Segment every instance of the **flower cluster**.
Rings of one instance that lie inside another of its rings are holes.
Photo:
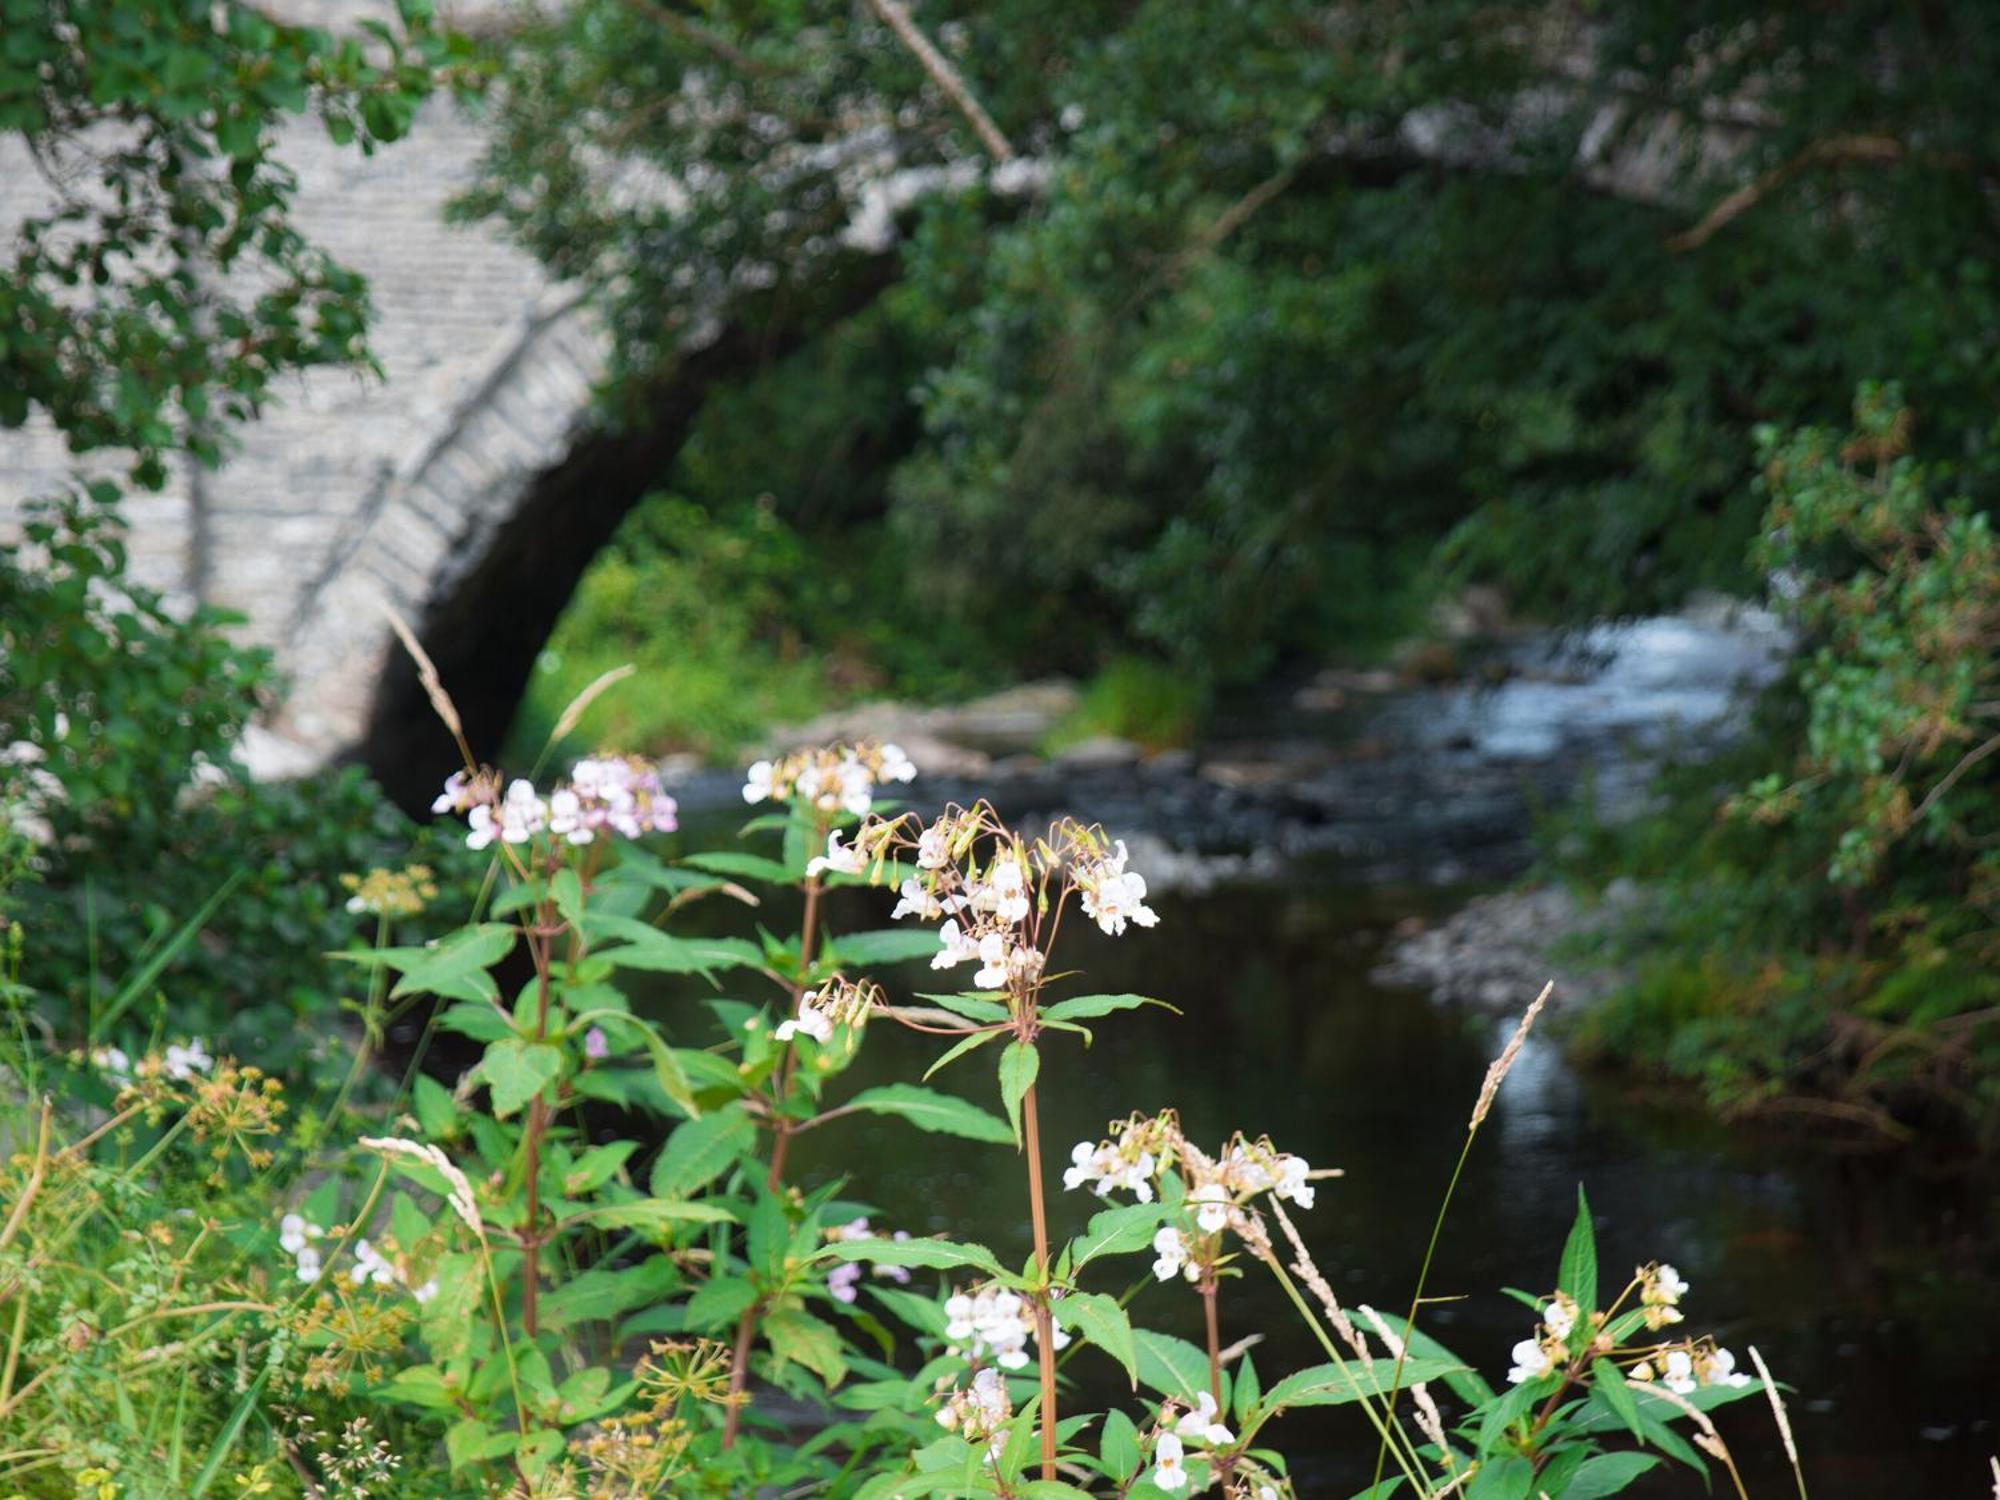
[[[210,1074],[206,1070],[213,1061],[203,1052],[198,1063],[184,1055],[180,1061],[186,1077],[195,1081],[185,1121],[197,1139],[213,1142],[210,1153],[220,1167],[232,1148],[239,1149],[253,1169],[269,1166],[274,1153],[255,1141],[278,1134],[279,1120],[286,1107],[282,1096],[282,1083],[256,1067],[225,1059]],[[161,1068],[169,1077],[175,1076],[174,1049],[170,1047]]]
[[[777,760],[759,760],[748,768],[742,794],[747,803],[800,801],[825,814],[843,810],[859,818],[869,813],[878,784],[910,782],[918,772],[903,750],[894,744],[863,743],[802,749]]]
[[[1678,1304],[1689,1289],[1689,1285],[1672,1265],[1658,1264],[1640,1268],[1635,1274],[1640,1286],[1641,1303],[1645,1313],[1647,1327],[1654,1331],[1683,1320]]]
[[[170,1080],[180,1083],[191,1082],[197,1074],[206,1074],[215,1062],[199,1038],[184,1044],[168,1044],[160,1061],[160,1071]]]
[[[954,1432],[971,1442],[988,1441],[988,1463],[996,1458],[1005,1441],[1005,1429],[1013,1411],[1003,1378],[997,1370],[988,1367],[977,1372],[967,1387],[953,1390],[936,1413],[936,1421],[948,1431]]]
[[[977,1362],[989,1359],[1003,1369],[1019,1369],[1030,1363],[1026,1345],[1035,1332],[1033,1308],[1022,1298],[1006,1288],[987,1286],[974,1293],[956,1292],[945,1301],[949,1351]],[[1052,1330],[1051,1346],[1059,1350],[1070,1342],[1070,1334],[1058,1327]]]
[[[412,864],[399,872],[376,866],[363,875],[345,873],[340,876],[341,885],[351,893],[344,907],[349,913],[396,917],[408,917],[421,914],[438,893],[432,870],[425,864]]]
[[[1121,934],[1129,923],[1154,926],[1157,915],[1144,905],[1145,881],[1126,867],[1128,852],[1098,829],[1066,820],[1031,845],[1009,830],[983,801],[970,808],[950,807],[928,825],[915,817],[864,821],[849,844],[838,831],[808,869],[856,875],[883,867],[894,852],[908,852],[916,871],[902,880],[892,918],[938,922],[939,947],[931,967],[943,970],[974,962],[977,988],[1023,994],[1033,991],[1048,963],[1043,922],[1076,892],[1086,913],[1107,933]]]
[[[468,821],[467,846],[478,851],[498,842],[520,845],[545,832],[570,844],[588,844],[605,832],[635,839],[647,833],[670,832],[677,828],[677,802],[663,790],[656,766],[634,757],[603,757],[578,761],[570,778],[544,799],[528,779],[515,779],[503,787],[497,771],[454,772],[431,807],[434,814],[463,813]]]
[[[864,1023],[871,1009],[883,1002],[883,991],[871,982],[851,982],[837,976],[818,990],[806,990],[800,995],[795,1016],[780,1023],[773,1033],[775,1041],[785,1042],[802,1033],[825,1045],[833,1039],[835,1025],[843,1023],[858,1025]]]
[[[857,1301],[859,1284],[863,1275],[863,1262],[847,1261],[839,1264],[828,1276],[828,1290],[835,1299],[847,1305]],[[830,1243],[851,1242],[876,1238],[866,1217],[860,1217],[846,1223],[827,1229],[824,1235]],[[909,1284],[912,1273],[905,1267],[871,1263],[870,1268],[874,1276],[902,1284]],[[899,1243],[910,1238],[908,1231],[897,1230],[891,1238]]]
[[[1266,1137],[1233,1136],[1219,1157],[1211,1158],[1182,1137],[1171,1110],[1156,1117],[1135,1117],[1114,1125],[1109,1140],[1079,1143],[1074,1147],[1063,1184],[1069,1191],[1088,1183],[1098,1196],[1129,1190],[1141,1202],[1152,1202],[1154,1180],[1169,1169],[1177,1169],[1188,1186],[1187,1201],[1193,1208],[1195,1224],[1200,1234],[1213,1235],[1230,1226],[1250,1199],[1265,1192],[1309,1210],[1317,1198],[1308,1162],[1299,1157],[1278,1151]],[[1176,1252],[1156,1238],[1155,1251],[1169,1258]]]
[[[1700,1387],[1713,1385],[1737,1388],[1749,1385],[1752,1377],[1736,1370],[1734,1355],[1727,1349],[1705,1341],[1667,1350],[1661,1357],[1657,1376],[1650,1361],[1643,1361],[1630,1371],[1630,1379],[1647,1383],[1657,1378],[1664,1388],[1679,1395],[1688,1395]]]
[[[1558,1292],[1549,1303],[1542,1307],[1537,1336],[1518,1342],[1511,1351],[1512,1365],[1507,1375],[1510,1384],[1522,1384],[1548,1375],[1568,1359],[1568,1340],[1576,1325],[1578,1310],[1576,1303],[1565,1294]]]
[[[131,1060],[123,1050],[115,1046],[102,1046],[92,1050],[89,1055],[91,1065],[121,1088],[130,1087],[134,1080],[134,1072]]]

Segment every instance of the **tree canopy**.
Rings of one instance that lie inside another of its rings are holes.
[[[1139,650],[1192,670],[1240,676],[1403,624],[1411,587],[1446,577],[1494,577],[1530,609],[1569,615],[1670,605],[1696,584],[1745,585],[1759,505],[1743,480],[1757,422],[1839,418],[1859,379],[1900,374],[1924,420],[1918,441],[1984,494],[1996,391],[1992,89],[2000,27],[1978,3],[1767,8],[1744,3],[1331,5],[1293,0],[888,5],[877,0],[675,4],[581,0],[533,22],[507,49],[495,102],[499,138],[467,210],[500,216],[556,271],[597,288],[612,313],[630,411],[684,339],[747,298],[809,322],[855,257],[891,256],[894,284],[859,320],[876,331],[871,379],[826,381],[830,356],[811,347],[762,376],[813,419],[759,435],[762,481],[790,521],[815,531],[876,524],[920,559],[925,601],[1017,660],[1083,665],[1106,650]],[[866,481],[819,484],[829,433],[898,432]],[[937,48],[929,62],[889,23],[901,16]]]

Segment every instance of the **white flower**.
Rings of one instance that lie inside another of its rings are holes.
[[[774,767],[770,760],[760,760],[753,763],[746,772],[746,781],[741,791],[745,803],[755,804],[768,800],[774,795],[773,777]]]
[[[924,830],[919,836],[916,857],[916,862],[919,868],[930,870],[940,869],[949,861],[948,832],[944,818]]]
[[[1206,1390],[1198,1394],[1198,1405],[1184,1414],[1176,1424],[1175,1431],[1183,1440],[1206,1443],[1211,1446],[1225,1446],[1233,1441],[1233,1436],[1229,1429],[1218,1420],[1219,1412],[1213,1395]]]
[[[807,865],[806,873],[809,878],[829,871],[854,875],[860,874],[866,864],[860,848],[842,846],[842,831],[836,830],[829,835],[826,855],[814,857]]]
[[[917,769],[901,747],[893,743],[886,743],[880,746],[879,755],[880,763],[876,773],[877,779],[884,782],[909,783],[917,774]]]
[[[954,919],[947,919],[939,929],[941,948],[939,953],[933,956],[931,963],[932,969],[947,969],[980,956],[980,944]]]
[[[831,1016],[815,1007],[814,1002],[819,998],[819,992],[808,990],[801,995],[796,1017],[780,1024],[773,1033],[775,1041],[787,1041],[797,1034],[802,1033],[823,1044],[830,1042],[834,1031],[834,1023]]]
[[[1689,1289],[1689,1285],[1673,1265],[1663,1264],[1658,1267],[1653,1283],[1653,1290],[1661,1302],[1670,1305],[1678,1303]]]
[[[1287,1154],[1278,1159],[1278,1178],[1272,1192],[1280,1199],[1288,1198],[1302,1209],[1310,1209],[1314,1206],[1316,1191],[1308,1180],[1309,1164],[1301,1158]]]
[[[590,843],[594,836],[592,829],[585,825],[581,800],[573,789],[564,788],[554,792],[549,800],[549,830],[575,844]]]
[[[1716,1384],[1739,1388],[1751,1383],[1751,1376],[1736,1371],[1734,1354],[1725,1348],[1717,1347],[1699,1366],[1700,1376],[1704,1384]]]
[[[1575,1326],[1576,1308],[1567,1298],[1561,1298],[1547,1304],[1542,1310],[1542,1319],[1551,1337],[1559,1341],[1566,1341]]]
[[[840,804],[845,810],[857,817],[863,817],[870,811],[872,804],[873,778],[868,769],[850,752],[836,770]]]
[[[1208,1183],[1196,1187],[1188,1196],[1188,1201],[1197,1205],[1196,1223],[1205,1234],[1219,1233],[1227,1225],[1231,1203],[1227,1192],[1218,1184]]]
[[[1184,1449],[1181,1441],[1172,1431],[1160,1434],[1154,1453],[1156,1466],[1150,1479],[1156,1487],[1169,1492],[1177,1491],[1187,1486],[1190,1477],[1183,1463]]]
[[[461,770],[449,776],[440,795],[433,802],[431,810],[435,815],[463,811],[469,807],[473,793],[471,780],[466,772]]]
[[[281,1219],[280,1247],[287,1253],[295,1255],[307,1247],[310,1238],[316,1237],[319,1232],[315,1226],[311,1226],[302,1216],[296,1213],[286,1213]]]
[[[89,1056],[93,1066],[120,1085],[128,1085],[132,1082],[131,1063],[127,1054],[115,1046],[107,1046],[94,1049]]]
[[[1546,1376],[1553,1370],[1553,1361],[1537,1340],[1525,1339],[1516,1344],[1511,1351],[1513,1363],[1506,1376],[1509,1384],[1520,1384]]]
[[[435,1278],[431,1278],[421,1285],[412,1290],[412,1297],[420,1304],[426,1304],[436,1296],[439,1290],[439,1284]]]
[[[317,1282],[321,1274],[321,1260],[318,1250],[306,1245],[296,1253],[296,1272],[298,1280],[308,1284]]]
[[[1662,1383],[1670,1390],[1683,1395],[1693,1392],[1697,1388],[1692,1357],[1686,1350],[1672,1350],[1667,1353],[1663,1362]]]
[[[988,933],[978,941],[976,952],[982,966],[973,976],[976,987],[987,989],[998,989],[1006,986],[1008,979],[1008,946],[1005,938],[999,933]]]
[[[1158,1257],[1153,1264],[1153,1272],[1157,1279],[1164,1282],[1183,1272],[1189,1263],[1190,1249],[1186,1235],[1177,1228],[1167,1226],[1161,1228],[1153,1238],[1152,1247]]]
[[[468,848],[477,851],[485,849],[498,837],[499,830],[492,808],[484,804],[471,808],[468,814],[468,830],[466,842]]]
[[[933,920],[943,915],[943,908],[934,895],[919,877],[912,876],[905,879],[899,889],[900,900],[890,914],[892,921],[913,915],[926,920]]]
[[[1011,851],[1001,857],[988,872],[986,882],[974,891],[975,906],[993,911],[1004,923],[1016,924],[1026,920],[1031,908],[1026,872],[1017,856]]]
[[[170,1079],[179,1082],[188,1082],[198,1073],[206,1073],[214,1061],[206,1051],[202,1041],[197,1039],[185,1045],[171,1044],[164,1051],[163,1070]]]
[[[1157,913],[1143,903],[1148,887],[1143,877],[1125,869],[1128,855],[1124,841],[1115,844],[1115,853],[1079,867],[1076,876],[1083,911],[1108,935],[1123,935],[1129,922],[1149,928],[1157,924]]]
[[[505,842],[517,844],[527,842],[547,825],[548,807],[537,795],[531,782],[525,779],[517,779],[509,785],[500,810],[501,823],[500,838]]]

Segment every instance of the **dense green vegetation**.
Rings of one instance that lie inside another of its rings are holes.
[[[982,182],[996,154],[867,5],[708,5],[675,11],[591,0],[513,38],[494,99],[501,136],[469,209],[497,215],[554,268],[602,292],[622,339],[614,401],[642,421],[646,385],[686,330],[714,310],[823,332],[734,391],[664,487],[721,518],[761,494],[819,564],[852,581],[852,604],[774,606],[755,631],[766,660],[795,640],[866,659],[860,678],[918,691],[952,670],[1083,671],[1134,653],[1205,679],[1239,680],[1401,633],[1428,585],[1472,576],[1499,580],[1522,609],[1569,616],[1672,606],[1696,583],[1755,589],[1749,550],[1762,506],[1742,477],[1756,424],[1838,421],[1858,380],[1900,375],[1920,411],[1922,452],[1960,464],[1975,505],[1988,493],[1996,383],[1990,77],[2000,39],[1980,4],[1792,8],[1702,4],[1327,7],[1298,0],[1116,6],[927,4],[921,21],[1017,158]],[[972,173],[907,204],[888,289],[858,314],[841,298],[859,254],[839,238],[872,180],[955,167]],[[865,575],[843,540],[859,534],[922,564]],[[915,618],[929,650],[919,662],[884,647]],[[689,184],[686,202],[626,191],[633,180]]]

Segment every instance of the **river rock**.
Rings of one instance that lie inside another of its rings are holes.
[[[1426,991],[1441,1002],[1512,1014],[1526,1008],[1546,982],[1555,982],[1550,1007],[1573,1009],[1587,1005],[1619,984],[1624,976],[1619,966],[1574,955],[1575,939],[1606,935],[1638,914],[1645,898],[1642,890],[1630,881],[1614,881],[1596,901],[1586,903],[1566,887],[1547,886],[1478,897],[1443,922],[1431,925],[1400,923],[1384,959],[1372,973],[1378,982]]]
[[[1106,769],[1134,765],[1143,757],[1140,747],[1130,741],[1114,736],[1099,735],[1087,738],[1065,747],[1052,758],[1058,766],[1074,769]]]

